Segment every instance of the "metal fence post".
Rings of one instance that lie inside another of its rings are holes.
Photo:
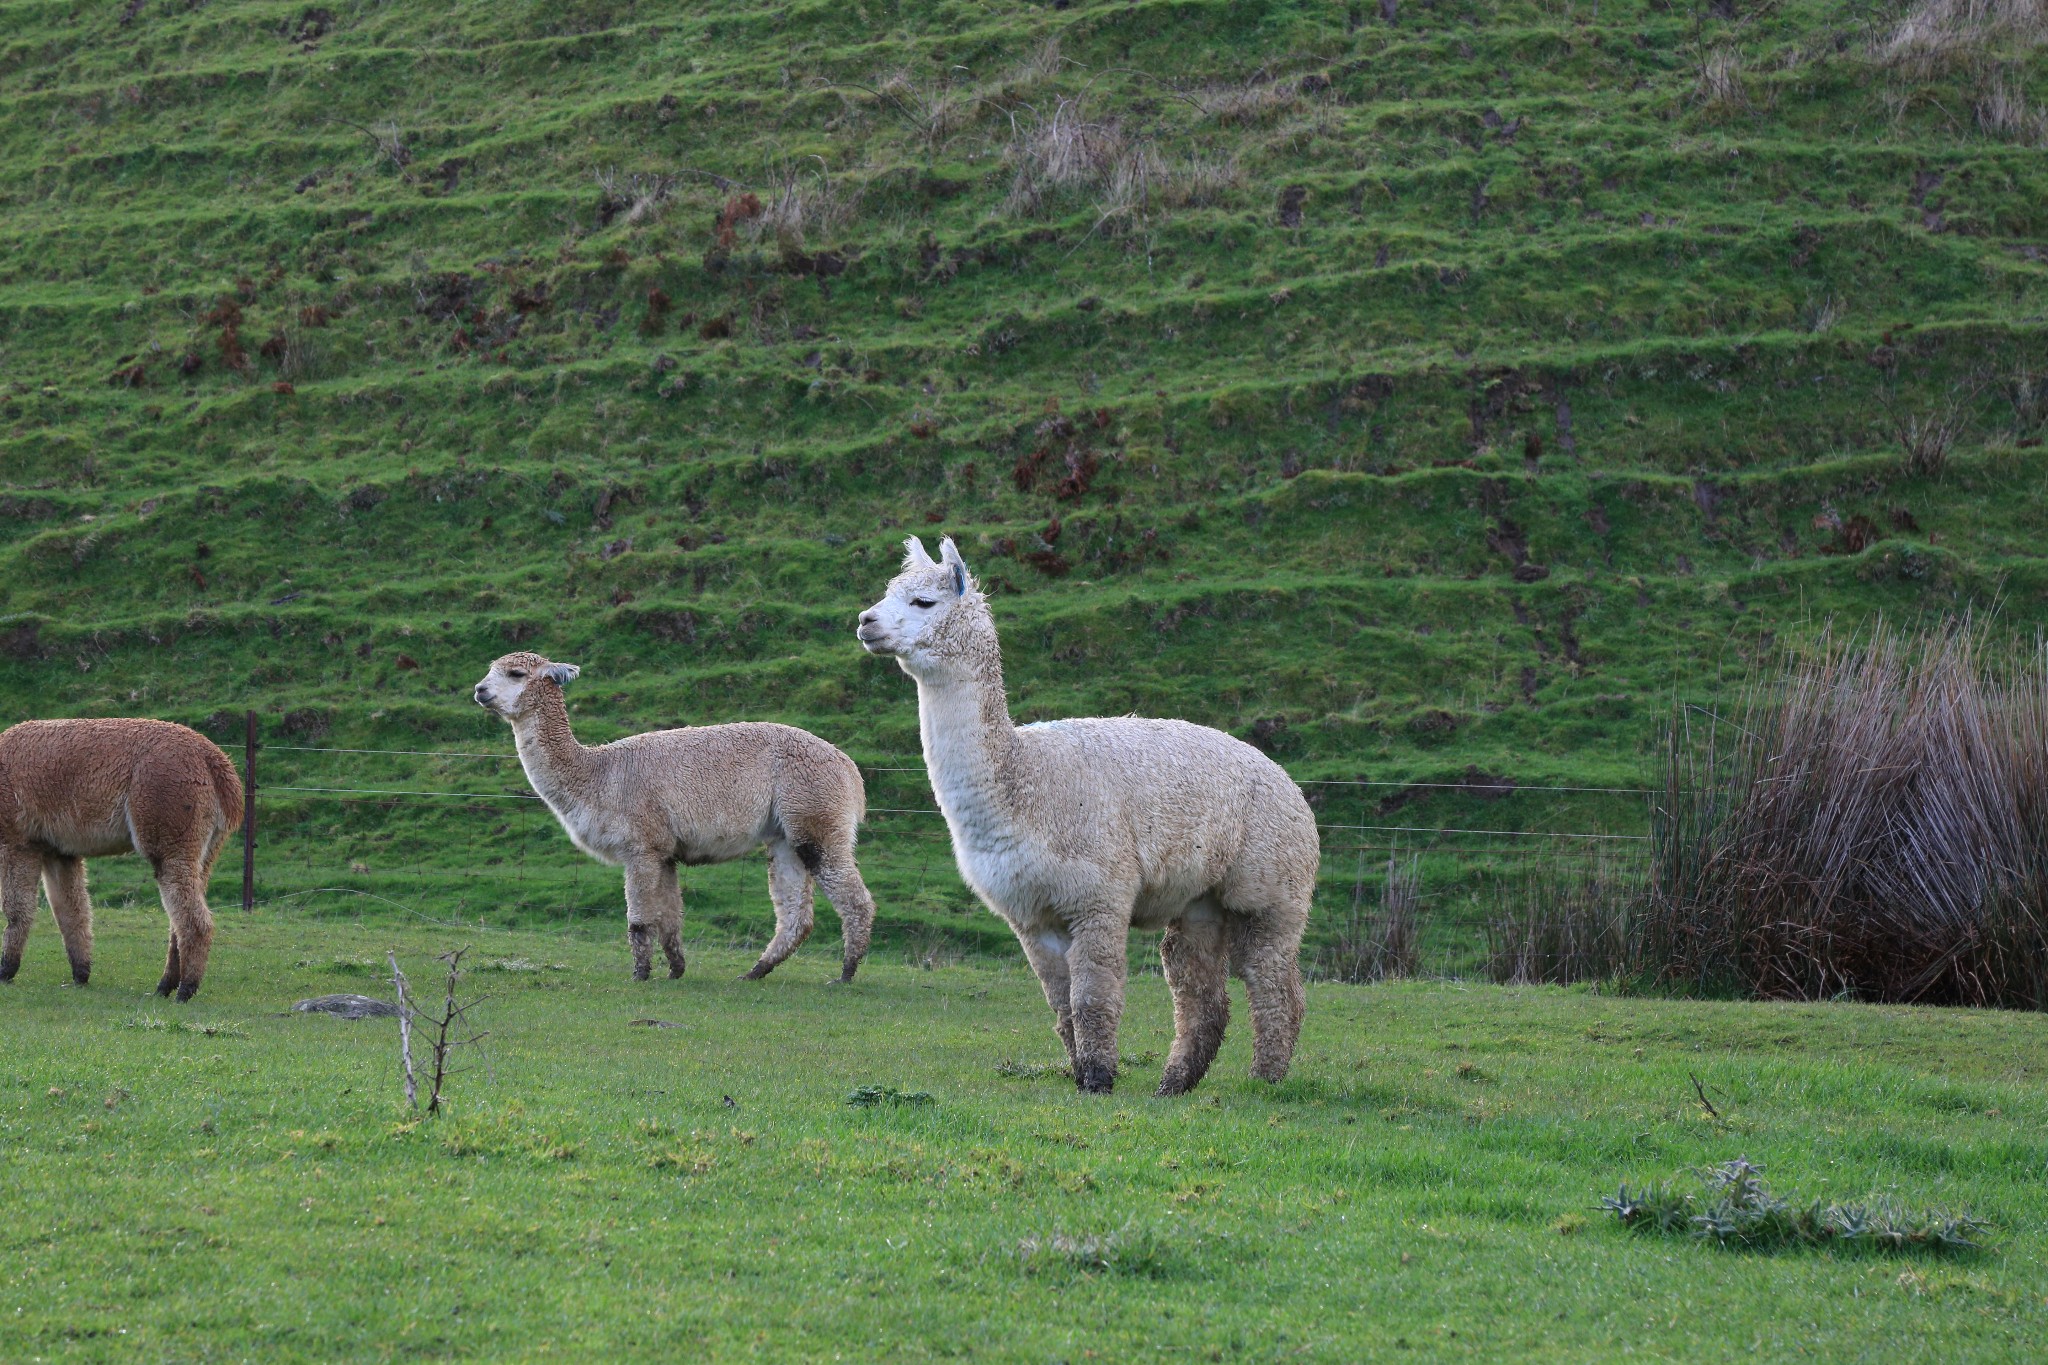
[[[242,897],[243,911],[253,910],[255,864],[257,787],[256,783],[257,715],[253,709],[245,712],[245,750],[243,843],[244,847]]]

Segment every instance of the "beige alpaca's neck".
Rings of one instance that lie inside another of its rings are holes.
[[[1016,772],[1016,732],[1008,711],[998,645],[992,636],[960,666],[918,680],[921,737],[927,768],[940,806],[957,829],[1013,820],[1017,809]]]
[[[550,685],[541,692],[537,705],[513,722],[516,747],[525,772],[536,791],[558,811],[566,804],[580,804],[603,760],[599,752],[581,745],[573,735],[561,690]]]

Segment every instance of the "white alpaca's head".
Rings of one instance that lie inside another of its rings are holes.
[[[950,537],[941,540],[939,560],[932,559],[916,536],[908,539],[903,570],[891,581],[882,599],[858,617],[857,637],[869,653],[896,658],[904,671],[915,677],[937,677],[952,673],[984,671],[995,652],[993,623],[985,599]]]
[[[514,722],[534,709],[548,693],[559,697],[560,689],[579,675],[580,667],[574,664],[553,662],[535,653],[522,651],[499,657],[475,687],[474,696],[478,704],[509,722]]]

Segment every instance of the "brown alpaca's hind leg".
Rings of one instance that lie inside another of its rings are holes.
[[[1213,910],[1193,910],[1168,926],[1161,948],[1162,962],[1173,1000],[1175,1035],[1157,1092],[1160,1096],[1180,1095],[1190,1090],[1205,1076],[1223,1040],[1229,1016],[1228,978],[1229,964],[1222,924]]]
[[[75,983],[83,986],[89,982],[93,947],[92,912],[87,890],[85,862],[79,858],[45,854],[42,869],[43,885],[61,934]]]
[[[646,859],[626,864],[625,882],[629,927],[629,941],[634,957],[634,980],[647,980],[651,973],[653,949],[657,936],[669,965],[671,979],[682,977],[685,971],[685,958],[680,939],[682,904],[675,863],[671,860]]]
[[[779,840],[770,846],[769,884],[777,927],[775,935],[744,979],[755,980],[764,977],[793,953],[809,937],[815,922],[812,873],[790,841]]]
[[[831,850],[821,856],[815,877],[842,923],[842,972],[838,980],[842,983],[851,982],[869,950],[875,914],[875,904],[860,875],[849,840],[844,848]]]
[[[1305,1015],[1305,994],[1298,967],[1301,925],[1283,930],[1267,922],[1240,918],[1233,924],[1230,939],[1232,965],[1246,984],[1254,1032],[1254,1058],[1250,1073],[1256,1078],[1275,1083],[1286,1078]]]
[[[0,846],[0,913],[4,913],[4,939],[0,939],[0,981],[11,981],[18,972],[24,947],[35,917],[40,859],[32,850]]]
[[[214,926],[213,918],[204,896],[204,879],[199,867],[166,865],[158,877],[161,897],[170,925],[171,946],[163,980],[159,982],[158,994],[169,994],[173,976],[176,982],[176,998],[181,1002],[189,1001],[199,988],[207,966]]]

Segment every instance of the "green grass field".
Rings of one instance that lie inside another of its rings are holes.
[[[764,983],[737,982],[746,955],[699,945],[683,982],[630,984],[619,935],[318,923],[273,913],[226,915],[205,991],[182,1010],[152,997],[160,918],[139,908],[105,915],[94,985],[71,989],[47,925],[8,996],[0,1110],[9,1357],[183,1360],[391,1358],[1192,1359],[2033,1359],[2048,1327],[2042,1019],[2033,1015],[1853,1006],[1667,1002],[1544,988],[1316,985],[1294,1075],[1276,1090],[1250,1081],[1242,1018],[1203,1088],[1178,1102],[1148,1096],[1171,1030],[1163,981],[1133,977],[1124,1084],[1106,1100],[1074,1095],[1035,984],[1021,966],[919,969],[878,961],[848,990],[824,985],[837,960],[814,944]],[[1999,1225],[1993,1250],[1960,1258],[1741,1252],[1627,1233],[1594,1207],[1602,1193],[1739,1154],[1762,1164],[1778,1188],[1838,1199],[1891,1190],[1906,1203],[1969,1209]],[[470,943],[491,1065],[453,1078],[451,1112],[423,1120],[403,1107],[394,1024],[280,1013],[302,995],[371,990],[392,946],[426,995],[437,950]],[[929,1093],[931,1104],[848,1105],[860,1085]],[[1696,1075],[1723,1116],[1710,1122],[1692,1094]]]

